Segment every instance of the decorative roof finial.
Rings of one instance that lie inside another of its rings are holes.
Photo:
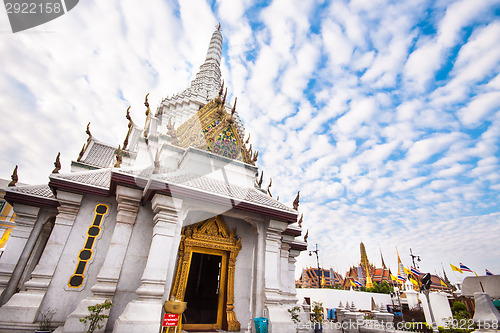
[[[224,106],[226,101],[227,91],[227,87],[226,87],[224,95],[222,102],[222,106]]]
[[[261,188],[263,181],[263,170],[261,173],[260,181],[259,179],[258,184],[259,188]]]
[[[18,176],[17,172],[18,168],[18,165],[16,165],[11,176],[11,181],[8,185],[8,187],[12,187],[15,186],[18,181]]]
[[[116,152],[116,163],[114,165],[115,168],[120,168],[122,161],[122,150],[120,146],[120,144]]]
[[[249,143],[250,137],[250,132],[249,135],[246,141],[245,140],[245,145]]]
[[[302,213],[300,218],[298,222],[298,225],[301,229],[302,227],[303,217],[303,213]]]
[[[296,210],[298,210],[299,205],[300,191],[298,191],[297,195],[294,201],[293,202],[293,208]]]
[[[62,153],[58,152],[56,159],[54,163],[55,168],[53,169],[52,173],[59,173],[59,172],[61,169],[60,154]]]
[[[236,108],[237,101],[237,97],[235,97],[235,101],[233,107],[231,111],[231,118],[232,118],[235,112]]]
[[[270,182],[267,189],[267,193],[272,197],[272,195],[270,191],[270,187],[272,186],[272,178],[270,178]]]
[[[126,113],[126,117],[129,121],[128,126],[128,131],[125,139],[123,143],[123,150],[127,149],[129,137],[131,133],[133,125],[133,122],[131,118],[129,110],[130,110],[131,106],[130,105],[127,109]]]
[[[92,135],[90,131],[90,122],[89,122],[86,129],[86,134],[88,134],[88,136],[89,136],[87,141],[90,142],[91,138],[92,140]]]
[[[217,31],[221,31],[221,23],[218,23],[217,27]]]
[[[307,242],[308,236],[308,231],[307,229],[306,235],[304,237],[304,242],[308,243]]]
[[[144,104],[147,108],[146,113],[145,111],[146,118],[143,136],[147,140],[149,132],[149,129],[151,121],[151,112],[149,106],[148,99],[149,93],[148,93],[145,98],[145,100]]]
[[[158,148],[155,155],[154,166],[153,174],[157,174],[159,172],[160,168],[160,148]]]
[[[87,142],[83,145],[82,150],[81,150],[77,159],[77,161],[80,161],[89,145],[92,139],[92,135],[90,131],[90,122],[89,122],[86,128],[86,133],[88,136]]]

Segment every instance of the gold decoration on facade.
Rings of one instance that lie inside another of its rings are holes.
[[[88,136],[87,142],[83,145],[82,149],[79,154],[77,161],[80,161],[89,145],[92,139],[92,135],[90,131],[90,122],[89,122],[86,128],[86,133]]]
[[[145,111],[146,118],[143,136],[147,140],[149,132],[151,120],[151,113],[148,100],[149,93],[148,93],[145,98],[145,100],[144,104],[147,108],[146,113]]]
[[[259,187],[260,188],[261,188],[263,181],[263,172],[262,170],[260,178],[257,183],[257,184]]]
[[[11,182],[9,182],[8,187],[12,187],[15,186],[18,181],[18,176],[17,172],[18,168],[18,165],[16,165],[11,176]]]
[[[167,136],[171,139],[171,143],[174,145],[178,145],[177,133],[174,126],[175,126],[175,123],[172,123],[172,117],[170,117],[167,126]]]
[[[123,143],[123,148],[121,149],[125,150],[127,148],[129,139],[133,126],[133,122],[131,118],[129,110],[130,110],[131,106],[129,106],[126,112],[126,119],[130,120],[129,121],[128,125],[128,129],[126,137]]]
[[[300,191],[298,191],[297,195],[294,201],[293,202],[293,208],[296,210],[298,210],[300,197]]]
[[[226,300],[219,300],[219,314],[225,315],[229,331],[240,331],[240,325],[234,312],[234,289],[235,267],[236,258],[241,248],[241,241],[237,235],[235,229],[230,231],[220,215],[209,219],[183,228],[179,247],[177,269],[172,289],[171,288],[170,299],[174,298],[177,300],[184,301],[192,254],[193,252],[223,255],[227,260],[223,261],[223,265],[222,272],[228,272],[222,278],[227,278],[226,291],[221,287],[221,295],[224,291]],[[221,329],[222,322],[222,318],[219,318],[215,328]],[[222,286],[224,281],[220,281]],[[226,268],[224,264],[227,263]]]
[[[116,152],[116,163],[114,165],[115,168],[120,168],[122,161],[122,150],[120,146],[119,146]]]
[[[248,150],[246,146],[247,142],[243,142],[243,137],[238,128],[235,119],[235,114],[236,110],[234,105],[230,113],[226,112],[226,108],[225,103],[227,95],[227,89],[222,97],[224,86],[222,85],[217,97],[211,100],[194,115],[178,127],[176,133],[177,145],[183,148],[193,147],[208,151],[229,158],[242,161],[248,164],[254,165],[258,157],[258,153],[253,151],[251,145]]]
[[[55,168],[53,169],[52,173],[59,173],[60,169],[61,171],[60,153],[59,151],[58,154],[54,163]]]

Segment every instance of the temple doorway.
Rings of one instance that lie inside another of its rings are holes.
[[[234,275],[236,258],[241,247],[240,239],[236,234],[236,230],[229,231],[221,216],[218,216],[183,228],[179,247],[177,269],[170,298],[187,302],[187,307],[183,316],[183,327],[187,330],[217,330],[240,331],[240,325],[234,312]]]

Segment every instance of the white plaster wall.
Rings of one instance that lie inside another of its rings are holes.
[[[244,221],[228,217],[224,217],[225,222],[230,230],[236,228],[236,233],[241,239],[242,248],[239,252],[235,266],[235,283],[234,288],[235,304],[235,313],[237,318],[241,325],[241,329],[246,329],[248,323],[252,316],[252,303],[255,302],[255,297],[253,287],[253,278],[252,274],[254,266],[254,257],[256,242],[256,235],[252,226]]]
[[[446,294],[439,292],[430,292],[429,296],[434,318],[438,326],[444,326],[449,318],[452,317],[452,314],[449,302]],[[431,325],[432,323],[431,317],[426,296],[422,293],[420,293],[419,296],[422,301],[423,308],[427,324]]]
[[[91,295],[90,289],[96,282],[96,277],[104,261],[116,220],[116,202],[114,198],[108,198],[89,195],[83,197],[80,209],[71,231],[50,285],[41,307],[42,310],[49,307],[56,310],[53,320],[55,322],[63,322],[71,312],[75,310],[80,301],[84,298]],[[101,226],[101,231],[94,244],[92,249],[93,253],[91,261],[87,265],[84,275],[85,277],[83,286],[78,289],[70,289],[67,285],[77,266],[79,252],[83,248],[87,238],[87,229],[92,224],[95,213],[94,211],[97,204],[104,204],[108,205],[108,212],[105,216]]]
[[[112,330],[115,321],[125,308],[130,301],[137,299],[136,289],[140,286],[142,276],[147,260],[152,238],[153,224],[153,218],[154,214],[152,211],[150,201],[146,205],[140,206],[125,257],[124,262],[118,283],[116,293],[113,302],[113,307],[111,308],[110,317],[107,323],[107,330]]]

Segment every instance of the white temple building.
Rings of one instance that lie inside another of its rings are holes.
[[[163,301],[172,299],[188,301],[183,326],[187,329],[215,329],[227,331],[245,331],[253,317],[268,317],[271,332],[288,332],[295,331],[287,309],[297,302],[294,283],[295,259],[307,245],[298,239],[302,230],[297,223],[298,195],[292,208],[274,199],[267,188],[262,190],[262,179],[255,164],[258,156],[244,136],[244,129],[236,111],[236,103],[229,106],[221,79],[222,34],[219,26],[212,36],[205,61],[189,87],[180,93],[163,100],[153,115],[146,95],[146,119],[144,127],[135,124],[127,111],[129,126],[124,143],[118,147],[98,141],[87,126],[88,139],[77,160],[72,162],[71,173],[61,175],[58,160],[46,186],[10,186],[5,191],[5,199],[12,205],[16,215],[15,224],[0,261],[0,332],[33,332],[43,313],[50,309],[56,310],[53,320],[55,332],[83,332],[87,330],[80,319],[88,314],[87,306],[110,300],[113,304],[102,332],[159,332],[163,313]]]

